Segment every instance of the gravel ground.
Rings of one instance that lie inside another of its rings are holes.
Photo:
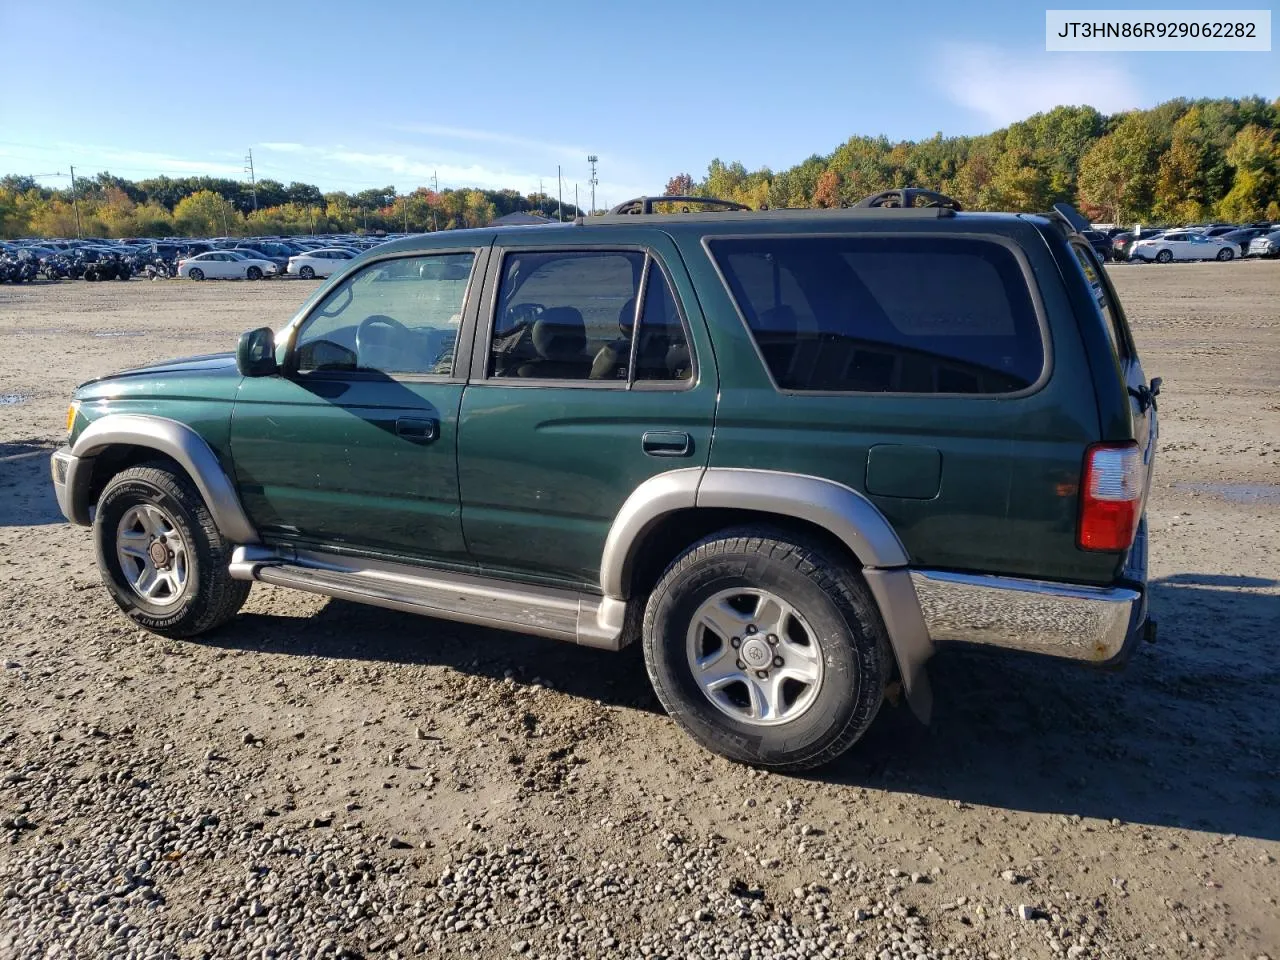
[[[314,288],[312,283],[73,283],[0,288],[0,943],[0,957],[772,957],[929,958],[1280,957],[1280,669],[1280,262],[1112,268],[1150,374],[1164,376],[1161,448],[1150,510],[1153,607],[1162,635],[1119,674],[956,649],[934,659],[935,722],[924,730],[903,707],[886,707],[865,741],[833,766],[806,778],[753,772],[700,751],[660,713],[635,650],[612,654],[367,608],[258,585],[235,623],[200,642],[177,643],[140,632],[119,615],[98,581],[88,532],[61,522],[47,479],[47,451],[59,438],[67,397],[77,381],[148,360],[230,348],[240,330],[282,323]]]

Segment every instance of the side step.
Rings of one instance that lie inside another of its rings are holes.
[[[234,579],[255,580],[337,598],[422,615],[548,637],[603,649],[616,650],[621,647],[625,602],[570,590],[519,584],[471,574],[308,551],[277,550],[260,546],[241,546],[234,551],[229,571]]]

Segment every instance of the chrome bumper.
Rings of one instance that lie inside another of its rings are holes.
[[[993,646],[1101,664],[1122,660],[1143,631],[1146,620],[1146,591],[1125,586],[1097,587],[1000,577],[921,570],[910,573],[930,636],[936,643],[961,642]]]
[[[67,446],[63,446],[53,452],[50,463],[52,479],[58,504],[61,511],[68,520],[79,525],[89,525],[91,521],[85,481],[88,477],[88,467],[93,458],[80,458],[72,454]]]

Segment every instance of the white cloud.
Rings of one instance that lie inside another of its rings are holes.
[[[424,123],[409,123],[395,126],[396,131],[421,134],[446,140],[484,143],[514,147],[524,150],[532,150],[574,159],[584,162],[589,151],[578,146],[559,144],[542,140],[492,131]]]
[[[263,142],[257,145],[263,149],[274,152],[293,153],[297,153],[304,152],[307,148],[302,144],[294,142]]]
[[[940,51],[935,76],[945,95],[956,103],[978,114],[993,127],[999,127],[1060,105],[1091,105],[1105,114],[1134,108],[1142,101],[1137,82],[1123,66],[1111,60],[1086,54],[1048,53],[1018,56],[991,46],[954,43],[944,45]]]

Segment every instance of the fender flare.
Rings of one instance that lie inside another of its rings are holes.
[[[924,665],[934,651],[908,569],[910,557],[890,523],[869,499],[851,487],[820,477],[768,470],[714,467],[681,469],[654,476],[637,487],[620,508],[607,537],[601,561],[600,584],[604,598],[626,602],[636,558],[646,535],[669,513],[690,508],[731,508],[773,514],[809,522],[834,534],[860,563],[864,579],[880,610],[909,703],[921,721],[928,721],[933,698]]]
[[[217,456],[203,438],[189,425],[171,419],[141,414],[108,414],[90,423],[71,446],[70,454],[79,461],[89,460],[112,447],[131,446],[152,449],[173,459],[185,470],[195,484],[222,535],[235,544],[253,544],[259,541],[257,532],[244,511],[233,483],[224,470]],[[87,485],[91,471],[81,469],[74,472],[76,482]],[[86,490],[72,491],[72,499],[83,502]]]

